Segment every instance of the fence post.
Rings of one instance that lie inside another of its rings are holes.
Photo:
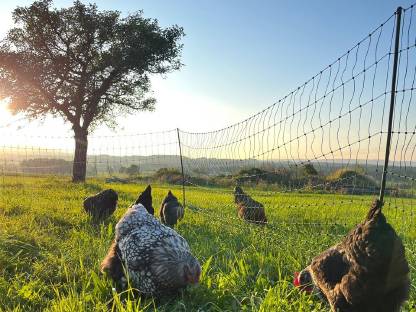
[[[391,143],[392,125],[394,112],[394,108],[396,96],[397,73],[398,67],[399,44],[400,44],[401,19],[402,7],[398,7],[396,11],[396,26],[395,41],[394,52],[393,69],[391,85],[391,90],[390,107],[388,125],[386,146],[385,157],[379,197],[380,203],[383,204],[384,197],[387,177],[387,173],[390,153]]]
[[[186,206],[185,189],[185,177],[184,173],[183,160],[181,146],[180,135],[179,128],[177,128],[177,133],[179,149],[180,156],[180,160],[182,177],[182,186],[183,204],[184,209]]]

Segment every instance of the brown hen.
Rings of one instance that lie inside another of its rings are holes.
[[[234,191],[234,200],[237,206],[237,213],[239,217],[249,222],[259,224],[263,224],[267,223],[267,219],[265,213],[264,206],[258,202],[253,199],[243,191],[241,187],[237,186]]]
[[[330,248],[313,259],[310,265],[300,273],[299,278],[297,282],[302,289],[320,294],[328,301],[333,311],[347,312],[392,312],[399,311],[402,304],[408,299],[410,286],[409,273],[409,267],[405,255],[405,251],[402,242],[391,225],[387,221],[381,210],[382,205],[377,199],[373,204],[365,220],[347,235],[342,242]]]

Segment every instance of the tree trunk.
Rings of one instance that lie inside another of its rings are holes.
[[[72,182],[85,182],[86,174],[87,157],[88,141],[88,132],[84,130],[75,130],[75,150],[73,166],[73,175]]]

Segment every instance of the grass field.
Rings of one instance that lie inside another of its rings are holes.
[[[99,180],[91,180],[85,184],[72,184],[69,179],[57,178],[2,177],[0,190],[0,311],[7,311],[157,311],[327,311],[328,307],[315,298],[300,292],[292,286],[293,271],[298,271],[308,264],[311,258],[339,240],[352,227],[364,217],[371,201],[372,196],[362,196],[273,193],[248,190],[256,200],[263,202],[271,224],[265,227],[247,224],[236,218],[231,190],[192,188],[187,188],[187,202],[190,206],[178,228],[179,233],[186,238],[203,268],[201,284],[188,289],[175,298],[132,300],[129,293],[119,294],[112,291],[112,283],[99,273],[99,265],[106,253],[113,236],[116,222],[145,185],[107,185]],[[387,217],[404,240],[412,276],[411,300],[405,306],[404,311],[415,311],[416,297],[416,231],[411,208],[415,204],[409,199],[388,200],[385,209]],[[109,186],[119,192],[119,207],[108,223],[97,226],[92,224],[82,209],[83,198]],[[162,199],[170,188],[181,199],[181,190],[177,187],[153,185],[153,205],[157,211]]]

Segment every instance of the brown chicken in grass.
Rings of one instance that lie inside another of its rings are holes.
[[[347,235],[342,242],[330,248],[313,259],[310,265],[295,277],[295,285],[308,292],[316,293],[326,299],[330,304],[332,311],[349,312],[398,312],[403,303],[408,299],[410,284],[408,263],[405,256],[405,250],[402,242],[381,211],[382,204],[376,200],[373,204],[365,220]]]
[[[237,186],[234,191],[234,200],[237,207],[237,213],[239,217],[249,222],[259,224],[263,224],[267,223],[267,219],[265,213],[264,206],[258,202],[253,199],[243,191],[241,187]]]

